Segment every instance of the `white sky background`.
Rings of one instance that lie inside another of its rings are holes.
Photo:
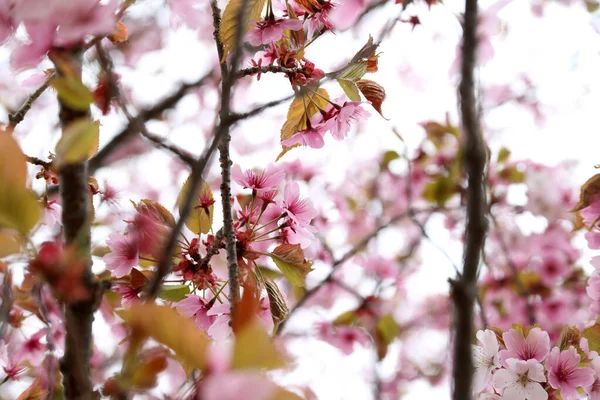
[[[567,7],[548,1],[543,18],[532,17],[529,0],[515,0],[498,14],[506,24],[496,43],[496,58],[480,70],[482,85],[514,82],[523,71],[536,83],[538,97],[545,106],[546,123],[538,127],[529,111],[510,105],[495,110],[485,117],[487,139],[493,150],[505,146],[511,149],[514,159],[528,158],[553,165],[564,160],[578,160],[579,166],[570,181],[576,187],[594,173],[593,165],[599,163],[598,116],[600,112],[600,35],[593,28],[592,16],[579,4]],[[299,158],[323,167],[327,174],[306,190],[318,207],[323,198],[320,189],[325,183],[343,185],[344,167],[357,160],[369,160],[383,149],[402,151],[402,146],[390,131],[395,126],[410,147],[414,148],[424,135],[418,123],[429,120],[442,122],[448,112],[454,125],[458,123],[456,108],[456,79],[449,75],[461,30],[455,14],[461,11],[463,1],[447,0],[444,5],[410,8],[403,16],[418,15],[422,23],[412,31],[410,24],[399,24],[380,47],[379,72],[366,77],[384,85],[388,96],[383,108],[387,121],[369,108],[372,116],[359,135],[355,129],[343,143],[327,137],[324,149],[296,149],[285,155],[284,162]],[[142,57],[135,72],[122,67],[117,70],[133,88],[132,97],[136,106],[152,103],[176,87],[178,82],[193,80],[209,69],[216,58],[212,42],[196,42],[197,33],[183,28],[172,34],[167,49]],[[329,345],[315,341],[303,341],[298,353],[299,371],[292,377],[295,382],[310,383],[322,399],[368,399],[373,391],[363,383],[370,372],[373,355],[364,350],[345,359]],[[327,72],[349,60],[371,35],[377,37],[383,23],[400,12],[399,5],[388,4],[363,21],[353,33],[328,34],[313,44],[305,56]],[[251,138],[257,147],[244,150],[234,145],[233,160],[244,168],[261,167],[274,160],[278,153],[279,128],[287,108],[287,103],[245,123],[232,134]],[[155,122],[147,124],[151,131],[169,136],[170,141],[197,153],[204,147],[197,126],[210,127],[210,115],[200,113],[196,99],[188,96],[180,105],[169,123]],[[410,298],[419,299],[426,294],[447,292],[447,277],[453,275],[453,267],[435,247],[425,244],[422,269],[410,282],[408,289]],[[159,192],[161,202],[168,207],[174,205],[178,189],[170,184],[169,155],[157,151],[127,164],[127,168],[142,168],[142,179]],[[234,98],[237,111],[291,94],[286,78],[267,73],[257,84],[255,78],[247,96]],[[38,114],[35,121],[25,120],[16,133],[32,135],[22,144],[26,154],[43,157],[47,155],[47,139],[34,141],[30,138],[47,138],[48,126],[56,122],[56,105]],[[405,399],[449,398],[448,385],[430,389],[427,384],[416,382],[408,388]],[[428,227],[432,238],[460,265],[461,249],[449,241],[448,234],[434,221]],[[124,199],[138,200],[147,194],[128,191],[129,180],[117,172],[103,171],[98,175],[100,183],[105,178],[125,192]],[[123,119],[103,119],[101,145],[122,127]],[[421,339],[424,356],[444,346],[443,335]],[[289,324],[289,330],[304,330],[316,317],[298,314]],[[381,251],[396,239],[393,232],[381,235],[375,246]],[[400,78],[399,69],[409,67],[413,70],[410,80]],[[325,85],[333,98],[342,93],[336,84]],[[108,231],[98,231],[94,240],[102,244]],[[40,100],[41,104],[53,104],[52,96],[45,94]],[[328,271],[318,268],[313,275],[322,278]],[[135,7],[161,3],[148,0]],[[483,10],[492,2],[480,2]],[[1,56],[9,56],[5,48]]]

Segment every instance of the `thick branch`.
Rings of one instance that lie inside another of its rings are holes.
[[[222,87],[221,92],[221,106],[219,114],[220,121],[219,126],[223,132],[223,136],[219,145],[221,174],[222,179],[220,188],[223,213],[223,233],[225,240],[228,274],[230,290],[230,300],[232,321],[235,317],[235,306],[239,301],[239,276],[236,245],[231,202],[231,173],[230,169],[232,162],[230,157],[229,148],[231,139],[229,122],[231,111],[231,100],[233,87],[237,76],[237,70],[242,53],[242,42],[244,31],[241,27],[246,25],[248,9],[248,0],[243,0],[239,9],[236,26],[240,27],[235,32],[233,50],[229,70],[224,59],[224,48],[219,35],[221,19],[220,12],[217,2],[213,0],[211,6],[213,14],[214,36],[218,55],[221,62]]]
[[[477,292],[477,282],[478,270],[487,230],[485,182],[484,176],[487,154],[480,127],[475,91],[474,74],[476,63],[477,33],[477,0],[466,0],[462,54],[462,77],[459,88],[461,105],[461,113],[464,136],[464,163],[468,180],[467,197],[467,212],[465,236],[464,265],[462,274],[459,280],[451,281],[455,306],[455,325],[453,379],[454,387],[453,400],[468,400],[472,398],[472,382],[473,368],[471,342],[474,335],[474,303]]]
[[[90,193],[88,184],[87,161],[66,165],[59,172],[64,242],[66,246],[72,246],[85,266],[81,277],[90,294],[89,299],[75,303],[65,304],[65,322],[66,326],[65,351],[60,363],[60,368],[63,375],[63,385],[66,399],[95,399],[91,379],[90,358],[91,354],[93,314],[98,303],[97,297],[101,295],[98,285],[91,272],[92,262],[90,252],[90,215],[89,211]],[[89,117],[89,110],[75,110],[59,100],[60,106],[60,123],[63,128],[77,119]],[[74,69],[80,78],[82,65],[82,50],[77,51],[65,51],[64,55],[69,59],[70,67]],[[57,74],[62,74],[61,65],[56,63]]]

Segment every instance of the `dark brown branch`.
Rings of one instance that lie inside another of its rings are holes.
[[[90,361],[92,341],[92,325],[94,318],[94,313],[99,303],[98,298],[101,294],[98,283],[94,278],[91,269],[92,263],[90,251],[90,217],[89,208],[90,194],[88,184],[87,160],[79,163],[64,165],[59,172],[63,230],[65,246],[73,246],[84,266],[81,278],[90,295],[89,299],[65,305],[65,326],[66,330],[64,355],[60,361],[60,368],[63,375],[63,385],[66,399],[90,399],[94,398],[91,376]],[[73,109],[59,99],[60,110],[59,119],[63,128],[77,119],[89,117],[89,110],[79,110]],[[63,51],[63,55],[70,60],[70,66],[80,78],[82,65],[82,50]],[[56,63],[57,74],[62,74],[61,64]]]
[[[32,163],[30,164],[41,166],[47,169],[50,168],[51,162],[47,161],[44,161],[36,157],[26,156],[26,158],[27,162]]]
[[[20,108],[14,113],[8,115],[9,122],[8,129],[11,131],[21,122],[23,121],[27,113],[31,108],[33,104],[45,91],[49,87],[50,81],[55,75],[55,73],[51,73],[39,87],[28,97]]]
[[[113,62],[100,43],[96,43],[96,47],[99,63],[103,71],[107,76],[109,91],[109,99],[115,99],[115,100],[125,115],[129,123],[136,130],[144,137],[151,141],[160,147],[165,149],[176,155],[185,163],[191,166],[195,163],[195,159],[185,151],[174,145],[165,143],[165,139],[151,133],[146,129],[145,122],[134,118],[128,110],[125,98],[123,97],[119,86],[114,77],[113,70]]]
[[[235,234],[233,224],[231,197],[231,161],[229,149],[231,138],[229,121],[231,112],[231,100],[233,87],[238,74],[237,69],[241,58],[244,29],[240,28],[246,25],[248,10],[248,0],[242,0],[237,17],[233,48],[229,69],[224,58],[224,47],[219,35],[221,20],[221,13],[216,0],[212,0],[211,5],[213,15],[214,37],[221,68],[222,81],[221,92],[221,106],[219,114],[220,121],[219,126],[224,134],[219,145],[221,174],[222,179],[220,188],[223,213],[223,229],[227,258],[227,265],[230,291],[231,317],[235,321],[235,308],[239,300],[239,275]]]
[[[466,0],[463,34],[461,80],[459,88],[462,124],[464,133],[464,163],[468,181],[467,194],[467,210],[465,236],[464,265],[461,277],[450,282],[455,306],[455,324],[453,378],[453,400],[470,400],[472,396],[472,376],[474,371],[471,345],[474,334],[474,304],[477,292],[477,276],[487,230],[485,179],[485,169],[487,157],[486,147],[481,133],[475,89],[474,72],[476,65],[477,31],[477,0]]]
[[[203,85],[208,81],[214,77],[211,71],[194,82],[181,84],[177,90],[152,107],[142,110],[138,115],[128,122],[124,129],[113,138],[90,160],[89,165],[90,174],[94,174],[98,169],[104,166],[106,161],[111,154],[130,138],[134,135],[139,132],[140,126],[147,121],[160,117],[163,112],[176,106],[181,99],[193,89]]]
[[[236,75],[237,78],[240,78],[252,75],[258,74],[269,73],[267,72],[274,73],[284,73],[290,75],[297,73],[297,69],[293,68],[288,68],[280,66],[274,65],[268,65],[266,66],[255,66],[243,69],[239,71]]]
[[[2,304],[0,307],[0,342],[4,337],[9,325],[9,316],[12,305],[14,300],[12,290],[12,279],[10,271],[6,264],[4,273],[2,291]]]

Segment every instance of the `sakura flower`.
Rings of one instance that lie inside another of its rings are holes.
[[[271,18],[260,21],[254,23],[255,27],[254,29],[250,30],[246,36],[246,40],[253,46],[258,46],[263,44],[267,44],[279,41],[282,38],[284,30],[288,30],[297,31],[302,29],[302,22],[298,19],[289,19],[275,18]]]
[[[327,129],[330,129],[332,136],[339,141],[343,140],[347,135],[350,129],[352,121],[358,121],[369,117],[370,113],[365,110],[361,107],[362,102],[345,102],[344,104],[335,115],[326,122]]]
[[[590,249],[594,249],[596,250],[600,249],[600,232],[596,231],[590,231],[585,234],[585,239],[587,240],[588,246]]]
[[[493,381],[494,387],[500,389],[504,388],[503,398],[513,400],[547,400],[548,394],[539,382],[545,382],[544,368],[541,363],[534,359],[530,359],[526,361],[520,360],[513,358],[509,358],[506,362],[508,369],[501,369],[496,372],[493,377]]]
[[[297,224],[300,227],[305,227],[309,225],[311,220],[318,214],[308,199],[300,199],[300,190],[297,182],[288,182],[285,187],[284,192],[284,197],[282,205],[282,209],[293,224]]]
[[[324,140],[323,138],[327,130],[327,125],[322,122],[322,118],[320,114],[313,116],[308,124],[307,128],[294,134],[289,138],[282,141],[281,144],[284,146],[292,146],[297,144],[301,144],[312,148],[319,149],[324,146]]]
[[[585,392],[589,395],[589,400],[600,400],[600,357],[595,356],[590,363],[590,366],[593,371],[595,376],[593,381],[591,384],[584,388]]]
[[[238,164],[232,167],[231,175],[233,180],[244,188],[248,188],[258,192],[263,192],[270,191],[278,186],[285,177],[285,173],[277,168],[273,164],[269,164],[266,169],[258,172],[253,170],[247,170],[243,172]]]
[[[54,227],[56,223],[60,224],[61,220],[62,208],[55,200],[51,200],[45,205],[44,210],[43,223],[49,227]]]
[[[200,297],[195,295],[186,295],[186,298],[176,303],[175,306],[176,310],[183,315],[189,317],[194,317],[195,322],[201,329],[206,331],[211,326],[215,319],[214,315],[212,318],[207,315],[208,309],[207,303]]]
[[[598,272],[594,272],[591,276],[588,281],[588,285],[586,291],[588,295],[593,301],[590,307],[590,311],[595,314],[600,313],[600,276]]]
[[[338,7],[334,8],[330,15],[330,20],[338,30],[345,30],[352,27],[363,11],[367,2],[366,0],[346,0],[339,3]]]
[[[524,361],[534,359],[540,362],[545,359],[550,349],[550,339],[548,333],[536,327],[532,329],[528,332],[527,337],[524,337],[522,330],[510,329],[510,331],[503,333],[503,338],[506,348],[499,353],[501,360],[505,365],[508,359],[515,358]]]
[[[488,384],[491,378],[493,370],[500,368],[499,355],[498,357],[499,346],[496,335],[493,331],[489,330],[481,331],[478,331],[476,336],[481,345],[481,346],[472,345],[475,369],[473,386],[476,393],[481,392]]]
[[[102,258],[106,264],[106,268],[114,273],[115,277],[119,278],[129,274],[134,266],[138,264],[139,260],[138,246],[132,235],[124,235],[114,232],[109,235],[109,238],[106,243],[111,251]]]
[[[554,347],[550,353],[545,364],[548,371],[548,383],[555,389],[560,389],[560,395],[565,400],[578,399],[579,395],[576,388],[580,386],[587,387],[594,383],[594,371],[590,368],[577,368],[582,358],[572,345],[568,350],[560,351],[559,347]]]
[[[121,294],[121,306],[126,307],[139,301],[140,300],[138,294],[139,290],[134,289],[130,286],[120,285],[114,285],[111,289],[112,291]]]
[[[339,349],[343,354],[348,355],[353,353],[355,342],[364,347],[369,345],[369,339],[367,335],[359,329],[344,326],[334,327],[328,322],[325,322],[318,325],[318,338]]]

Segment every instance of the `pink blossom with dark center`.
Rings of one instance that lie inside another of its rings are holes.
[[[258,192],[267,191],[271,191],[279,185],[285,177],[285,172],[276,167],[272,164],[269,164],[265,169],[260,171],[250,170],[246,170],[242,172],[240,165],[235,165],[232,167],[231,176],[233,180],[244,188],[248,188]]]
[[[590,368],[579,368],[578,365],[581,361],[581,357],[572,345],[568,350],[560,351],[559,347],[554,347],[547,358],[545,365],[548,372],[548,381],[554,389],[560,389],[561,397],[565,400],[580,399],[579,395],[577,391],[577,387],[588,387],[594,383],[594,371]]]
[[[273,18],[269,19],[263,20],[254,23],[255,28],[249,31],[245,38],[252,46],[258,46],[263,44],[267,44],[279,41],[283,36],[283,31],[288,30],[297,31],[302,29],[302,22],[297,19],[292,19]]]
[[[285,187],[284,192],[284,197],[282,205],[282,210],[287,214],[288,220],[302,228],[308,226],[313,218],[317,216],[317,210],[313,208],[311,202],[307,199],[300,199],[300,189],[297,182],[288,182]]]
[[[525,361],[534,359],[540,362],[545,359],[550,349],[550,339],[548,333],[536,327],[531,329],[525,338],[521,330],[513,329],[503,333],[503,339],[507,350],[502,350],[499,354],[501,360],[504,366],[507,359],[514,358]]]
[[[133,267],[137,265],[139,261],[138,244],[133,235],[124,235],[114,232],[109,235],[109,238],[106,243],[111,251],[103,257],[107,269],[114,272],[112,273],[118,278],[122,277],[130,273]]]

